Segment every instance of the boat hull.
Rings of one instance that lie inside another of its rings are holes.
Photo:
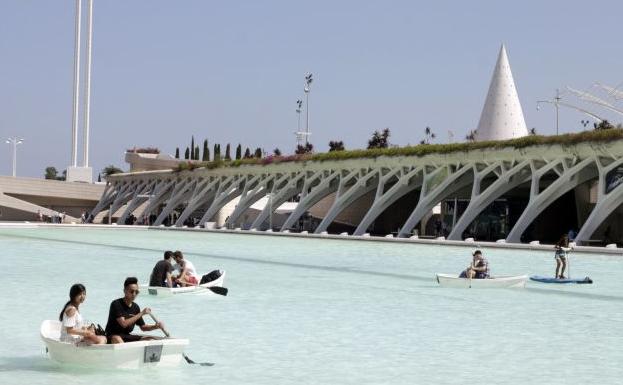
[[[226,273],[224,270],[222,274],[218,279],[196,286],[178,287],[174,288],[153,286],[143,285],[140,287],[147,289],[147,293],[151,295],[165,297],[181,294],[196,294],[217,295],[206,289],[206,288],[211,287],[221,287],[223,286]]]
[[[562,279],[557,279],[552,277],[540,276],[530,276],[530,280],[537,282],[543,283],[564,284],[591,284],[594,282],[588,277],[581,279],[568,278]]]
[[[183,352],[189,341],[185,339],[168,338],[164,339],[132,342],[120,344],[114,344],[83,346],[59,341],[61,324],[59,321],[47,320],[41,324],[41,337],[46,347],[47,354],[50,359],[58,363],[73,366],[101,369],[138,369],[144,367],[176,367],[183,361]]]
[[[462,288],[524,288],[528,279],[528,275],[512,276],[499,276],[494,278],[482,279],[475,279],[459,278],[459,276],[455,274],[437,274],[436,277],[438,284],[443,287]]]

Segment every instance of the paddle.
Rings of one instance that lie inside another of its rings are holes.
[[[227,296],[228,290],[228,289],[223,287],[217,286],[208,287],[199,285],[200,284],[194,284],[186,282],[185,283],[186,285],[191,286],[207,289],[218,295]]]
[[[188,364],[197,364],[201,366],[212,366],[215,364],[213,363],[206,362],[202,363],[198,363],[189,358],[185,353],[182,353],[183,358],[185,359]],[[167,338],[171,338],[171,337],[167,330],[161,325],[161,328],[160,328]],[[149,315],[152,319],[154,322],[159,323],[159,322],[155,316],[151,313],[149,313]]]

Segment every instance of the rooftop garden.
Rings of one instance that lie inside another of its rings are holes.
[[[622,128],[600,129],[575,133],[549,136],[533,135],[515,139],[500,141],[486,141],[443,144],[429,144],[425,142],[415,146],[373,148],[367,149],[343,150],[335,150],[324,153],[306,153],[290,155],[270,155],[263,158],[259,157],[236,159],[224,159],[218,158],[212,161],[200,162],[194,161],[180,162],[175,171],[190,170],[197,168],[215,169],[221,167],[238,167],[242,165],[265,165],[289,162],[320,161],[346,160],[360,158],[375,158],[383,156],[421,156],[433,154],[445,154],[486,149],[503,149],[507,148],[518,149],[541,145],[555,145],[570,146],[586,142],[601,143],[623,139],[623,129]]]

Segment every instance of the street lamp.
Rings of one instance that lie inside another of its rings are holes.
[[[552,100],[538,101],[537,100],[537,105],[536,107],[538,112],[540,109],[540,103],[549,103],[554,105],[556,110],[556,135],[560,134],[559,133],[559,107],[561,98],[560,95],[559,89],[556,89],[556,95]]]
[[[15,137],[11,137],[13,138],[8,138],[5,142],[8,144],[12,144],[13,148],[12,170],[12,176],[16,178],[16,153],[17,145],[23,143],[24,139],[19,138]]]
[[[300,145],[303,137],[303,133],[301,131],[301,119],[302,105],[303,101],[299,99],[295,102],[297,103],[297,107],[296,111],[298,119],[297,130],[295,133],[297,140],[297,146]]]
[[[560,95],[558,88],[556,91],[556,96],[551,100],[543,100],[537,101],[536,106],[537,111],[540,111],[540,103],[546,103],[554,105],[556,109],[556,133],[558,136],[559,126],[559,107],[562,106],[576,110],[583,113],[599,122],[603,121],[603,118],[583,108],[561,101],[562,99]],[[582,123],[585,127],[586,127],[586,124]]]
[[[309,132],[309,99],[310,87],[313,80],[312,75],[313,74],[309,73],[305,75],[305,83],[304,90],[306,98],[306,130],[305,145],[307,146],[310,133]]]

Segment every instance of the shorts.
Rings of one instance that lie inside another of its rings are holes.
[[[193,284],[194,285],[198,285],[198,281],[196,277],[192,276],[187,276],[186,279],[187,283]]]
[[[121,337],[124,342],[134,342],[138,341],[142,339],[142,337],[138,335],[128,334],[114,334],[116,335],[120,337]],[[112,335],[107,335],[107,343],[112,343]]]
[[[556,254],[555,257],[555,259],[560,259],[564,261],[566,260],[566,255],[564,254]]]

